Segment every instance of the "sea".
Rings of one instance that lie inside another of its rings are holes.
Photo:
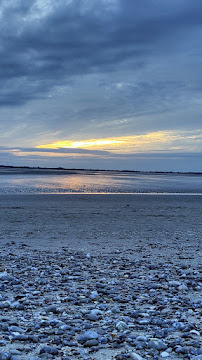
[[[66,173],[61,171],[51,172],[43,172],[39,171],[27,173],[22,171],[17,173],[13,172],[8,173],[4,172],[0,172],[0,194],[59,194],[70,193],[74,194],[79,193],[95,194],[99,193],[106,194],[111,193],[145,194],[188,194],[192,195],[195,194],[202,195],[202,174],[162,173],[150,173],[103,171],[71,171]]]

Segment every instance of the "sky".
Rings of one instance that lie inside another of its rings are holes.
[[[0,165],[78,168],[159,171],[202,171],[202,15],[202,0],[10,0],[0,0]]]

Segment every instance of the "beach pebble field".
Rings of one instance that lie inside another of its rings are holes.
[[[93,360],[115,359],[119,360],[130,359],[137,360],[152,359],[156,360],[165,359],[172,360],[183,359],[202,360],[201,331],[201,309],[202,301],[200,295],[201,287],[200,264],[190,265],[184,262],[178,263],[164,260],[152,259],[143,256],[139,259],[125,256],[119,251],[107,254],[92,254],[88,252],[71,250],[64,246],[57,250],[37,250],[26,243],[10,241],[1,246],[0,267],[0,360],[78,359]]]
[[[15,195],[1,196],[0,209],[0,360],[37,360],[44,359],[69,360],[122,360],[126,359],[139,360],[151,359],[156,360],[166,359],[170,360],[185,359],[202,360],[201,329],[201,251],[202,209],[200,196],[114,195],[89,195]]]

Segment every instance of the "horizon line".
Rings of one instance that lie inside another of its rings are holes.
[[[40,170],[47,170],[66,171],[94,171],[101,172],[101,171],[105,172],[109,171],[114,172],[118,172],[147,173],[153,173],[160,174],[158,173],[173,174],[197,174],[202,175],[202,172],[194,171],[170,171],[150,170],[131,170],[123,169],[125,170],[112,169],[84,168],[74,168],[54,167],[47,167],[33,166],[35,167],[29,166],[24,166],[6,165],[0,165],[0,168],[20,169]]]

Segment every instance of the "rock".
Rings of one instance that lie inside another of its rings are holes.
[[[179,286],[178,289],[178,290],[183,291],[188,291],[188,287],[184,284],[183,284]]]
[[[169,285],[173,286],[174,287],[178,287],[182,284],[178,281],[172,280],[174,281],[169,281]]]
[[[53,355],[58,355],[58,349],[56,347],[50,346],[45,346],[41,348],[39,354],[47,353]]]
[[[191,330],[190,333],[191,334],[195,335],[200,336],[200,332],[196,330]]]
[[[138,336],[137,336],[136,340],[139,341],[147,342],[145,341],[147,341],[147,337],[142,335]]]
[[[165,358],[170,357],[170,353],[163,351],[165,352],[163,352],[159,355],[163,358]]]
[[[159,351],[166,350],[167,348],[167,346],[163,341],[159,340],[151,340],[150,342],[149,340],[148,346],[147,344],[148,348],[155,349]]]
[[[50,249],[45,252],[23,248],[13,254],[5,247],[3,251],[3,259],[9,280],[0,280],[0,325],[1,337],[0,341],[1,355],[7,360],[27,359],[33,360],[63,359],[67,358],[86,360],[93,358],[98,359],[101,351],[106,351],[105,359],[116,358],[122,360],[162,359],[167,357],[173,360],[181,358],[201,360],[200,337],[199,329],[200,317],[200,300],[199,296],[200,272],[196,271],[196,265],[194,272],[186,266],[186,277],[182,276],[183,272],[179,265],[163,261],[159,263],[151,262],[151,258],[146,258],[136,261],[113,254],[93,256],[88,259],[83,251],[61,250]],[[182,285],[188,286],[189,297],[184,292]]]
[[[9,326],[8,330],[12,332],[16,332],[23,333],[25,332],[25,330],[17,326],[11,325],[13,326]]]
[[[120,308],[118,306],[114,306],[111,310],[111,311],[113,314],[117,314],[120,313]]]
[[[20,351],[15,349],[11,349],[10,351],[11,355],[21,355],[21,352]]]
[[[175,352],[179,354],[186,354],[187,353],[187,349],[186,348],[181,346],[177,346],[175,349]]]
[[[10,353],[6,352],[1,352],[0,355],[0,360],[10,360],[12,355]]]
[[[141,356],[138,354],[134,352],[130,354],[130,359],[135,360],[143,360],[142,356]]]
[[[0,273],[0,280],[3,281],[7,281],[12,279],[12,276],[8,273],[5,271],[1,272]]]
[[[12,340],[14,341],[18,340],[19,341],[27,341],[28,339],[28,335],[20,334],[16,335],[13,335]]]
[[[99,336],[97,332],[93,331],[89,331],[91,330],[87,331],[83,334],[81,335],[77,338],[78,342],[83,343],[90,340],[95,340],[95,339],[97,340]]]
[[[97,309],[92,309],[90,313],[86,315],[87,319],[91,321],[98,321],[98,320],[101,316],[102,315],[102,311]]]
[[[106,337],[100,337],[99,340],[100,343],[103,344],[107,344],[107,342],[108,342]]]
[[[98,340],[94,339],[90,339],[92,340],[89,340],[84,343],[84,347],[88,347],[97,346],[98,344]]]
[[[7,301],[3,302],[1,302],[0,305],[0,309],[8,309],[10,307],[10,303]]]
[[[95,291],[91,292],[90,297],[89,295],[90,300],[94,300],[98,298],[99,296],[99,295],[96,289]]]
[[[128,327],[129,326],[125,323],[126,322],[120,321],[116,323],[116,329],[120,331],[123,331],[127,329]]]
[[[49,306],[44,310],[48,313],[50,312],[54,313],[57,313],[57,309],[55,305],[51,305]]]

